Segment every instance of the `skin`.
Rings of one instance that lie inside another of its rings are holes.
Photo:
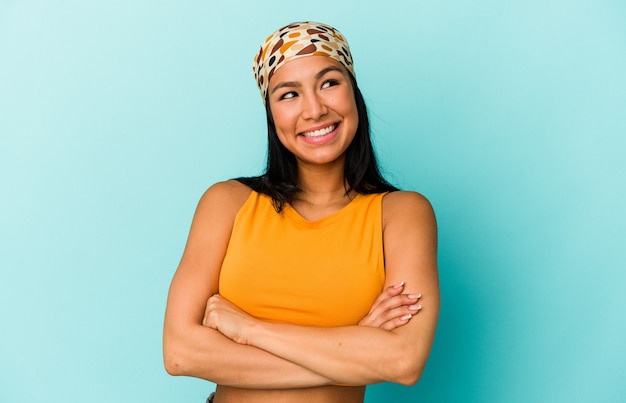
[[[392,192],[383,198],[383,239],[385,251],[386,278],[384,290],[358,325],[332,328],[318,328],[262,322],[244,312],[217,294],[219,273],[236,213],[250,194],[250,189],[238,182],[230,181],[213,185],[202,197],[195,214],[186,248],[170,288],[164,326],[164,356],[166,369],[170,374],[199,377],[217,383],[216,402],[362,402],[366,384],[388,381],[410,385],[418,381],[433,343],[439,307],[439,292],[436,261],[436,224],[432,208],[425,198],[415,192]],[[345,152],[355,135],[358,119],[352,87],[346,70],[332,58],[313,56],[291,61],[282,66],[270,80],[269,102],[280,141],[294,154],[298,163],[299,183],[303,191],[291,205],[301,216],[309,220],[322,218],[346,206],[354,195],[345,195],[343,173]],[[330,127],[330,134],[312,139],[303,134]],[[339,384],[360,386],[335,386]]]

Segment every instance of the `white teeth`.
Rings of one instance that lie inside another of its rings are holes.
[[[326,127],[326,128],[310,132],[306,132],[302,134],[303,136],[308,138],[315,137],[323,136],[335,130],[336,126],[337,125],[332,125],[328,127]]]

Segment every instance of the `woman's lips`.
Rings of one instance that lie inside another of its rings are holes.
[[[317,129],[301,133],[300,137],[304,140],[303,141],[309,144],[313,144],[318,145],[326,143],[330,141],[337,135],[338,131],[339,123],[333,123],[333,124]]]
[[[326,135],[335,130],[337,126],[337,124],[332,124],[323,128],[310,131],[302,133],[302,136],[309,138],[318,137]]]

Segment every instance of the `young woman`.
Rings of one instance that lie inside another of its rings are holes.
[[[267,110],[269,144],[267,170],[261,177],[243,178],[215,184],[202,196],[193,220],[187,245],[170,289],[164,326],[164,357],[167,373],[205,378],[217,384],[216,394],[209,399],[218,403],[239,402],[363,402],[366,384],[389,381],[409,385],[418,381],[433,343],[439,307],[435,218],[429,202],[419,194],[397,190],[380,176],[372,147],[365,104],[356,83],[351,54],[345,39],[336,29],[320,23],[302,22],[285,26],[266,39],[254,61],[254,73]]]

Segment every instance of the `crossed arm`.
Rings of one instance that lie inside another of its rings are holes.
[[[398,192],[387,195],[384,201],[384,239],[387,273],[385,290],[373,305],[369,313],[358,326],[319,328],[266,323],[253,318],[216,294],[220,267],[236,213],[249,194],[249,190],[239,184],[227,182],[213,186],[202,198],[196,212],[185,251],[170,288],[164,330],[164,358],[167,371],[172,374],[199,377],[219,384],[250,388],[273,389],[309,387],[341,383],[356,385],[387,381],[409,384],[416,382],[425,364],[433,340],[439,306],[439,298],[436,267],[436,229],[431,206],[418,194]],[[419,312],[417,296],[422,294],[419,304],[425,308]]]

